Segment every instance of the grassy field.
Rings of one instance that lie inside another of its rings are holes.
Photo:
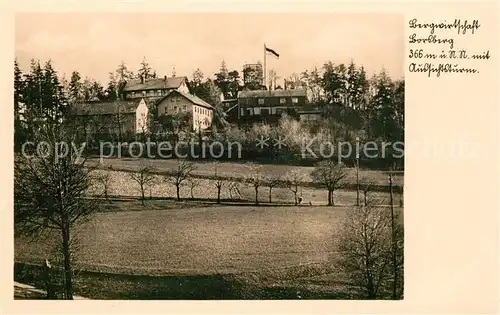
[[[107,158],[102,161],[101,166],[106,167],[112,166],[115,169],[136,171],[142,165],[155,167],[158,171],[163,172],[169,171],[177,166],[177,160],[171,159],[159,159]],[[218,165],[218,175],[225,177],[235,177],[243,178],[248,171],[248,167],[251,163],[219,162],[220,163],[199,161],[195,163],[197,167],[193,174],[203,176],[213,176],[216,164]],[[278,178],[282,176],[292,169],[297,169],[303,172],[306,181],[311,181],[310,174],[314,167],[282,165],[278,164],[262,164],[262,172],[268,176],[272,176]],[[366,178],[375,184],[380,185],[388,185],[388,181],[387,172],[375,170],[364,170],[362,169],[359,174],[360,178]],[[354,168],[348,168],[346,182],[352,184],[356,184],[356,173]],[[394,177],[394,186],[403,186],[404,182],[404,177],[402,173]],[[95,165],[101,162],[99,159],[90,159],[89,163]]]
[[[76,276],[76,293],[85,297],[110,299],[131,298],[185,299],[278,298],[295,298],[299,295],[311,298],[346,298],[347,291],[343,276],[335,267],[337,256],[335,241],[341,219],[351,208],[343,207],[301,206],[235,206],[159,200],[148,200],[144,208],[139,201],[131,199],[127,201],[115,201],[107,206],[109,211],[97,213],[91,220],[76,231],[78,240],[75,244],[78,249],[75,256]],[[15,237],[15,260],[19,262],[40,264],[47,258],[53,262],[57,261],[55,244],[56,236],[33,240],[21,237]],[[36,284],[29,277],[18,275],[18,281]]]
[[[132,273],[161,274],[166,272],[196,274],[226,273],[258,270],[262,271],[302,264],[327,262],[330,255],[334,255],[333,239],[339,219],[346,210],[342,208],[310,207],[250,207],[214,206],[197,208],[141,211],[131,211],[98,213],[93,220],[81,228],[78,233],[82,250],[78,254],[77,264],[88,267],[95,267],[99,270],[118,270]],[[31,242],[25,239],[17,238],[15,256],[17,260],[32,262],[42,262],[48,253],[53,252],[50,240]],[[131,202],[126,205],[127,210],[145,209],[138,203]]]

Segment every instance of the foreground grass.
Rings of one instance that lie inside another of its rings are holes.
[[[77,273],[74,279],[74,294],[93,299],[110,300],[130,299],[139,300],[210,300],[259,299],[350,299],[357,298],[357,294],[341,281],[328,279],[328,285],[323,285],[317,276],[298,278],[287,281],[258,281],[258,275],[252,274],[178,275],[152,276],[148,275],[133,275],[85,271]],[[43,288],[44,284],[41,275],[41,266],[23,263],[15,263],[14,276],[16,281],[30,284]],[[44,298],[40,297],[23,297],[26,298]]]
[[[327,262],[334,250],[332,243],[341,217],[347,209],[327,207],[303,207],[211,206],[194,208],[154,210],[146,211],[138,202],[126,204],[128,211],[97,213],[92,220],[74,232],[78,239],[77,264],[84,266],[100,266],[99,271],[123,270],[149,274],[161,274],[165,272],[184,272],[192,274],[210,274],[271,269],[307,263]],[[40,262],[56,251],[55,246],[57,239],[51,236],[34,241],[24,238],[15,238],[15,254],[17,260],[29,262]],[[156,206],[161,207],[161,201],[157,201]]]
[[[97,213],[92,220],[75,231],[77,237],[75,259],[75,294],[96,299],[291,299],[307,298],[342,299],[355,298],[349,286],[345,283],[341,272],[335,269],[337,256],[334,243],[340,220],[351,208],[333,207],[256,206],[202,205],[195,207],[191,202],[182,203],[160,200],[148,201],[147,206],[143,208],[137,200],[113,201],[108,212]],[[47,258],[57,264],[56,246],[58,238],[56,234],[34,240],[20,237],[15,238],[16,281],[39,285],[35,264],[41,264]]]

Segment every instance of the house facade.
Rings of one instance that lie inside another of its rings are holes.
[[[75,104],[72,108],[72,118],[78,130],[83,132],[86,136],[100,134],[107,134],[121,139],[126,135],[131,136],[137,134],[148,132],[148,126],[149,112],[146,100],[142,98],[138,99],[124,100],[112,102],[99,102]]]
[[[270,116],[279,116],[292,110],[296,110],[304,106],[307,101],[307,95],[305,90],[255,90],[251,91],[240,91],[238,94],[238,119],[251,116],[259,116],[263,117]]]
[[[127,100],[144,98],[150,102],[153,102],[161,98],[171,91],[178,90],[185,93],[189,93],[189,89],[186,77],[165,77],[144,80],[142,79],[135,79],[128,81],[123,89],[123,98]]]
[[[156,102],[157,115],[158,117],[163,116],[174,115],[180,113],[192,114],[192,122],[193,130],[196,131],[203,130],[211,127],[213,119],[213,113],[214,109],[213,106],[196,96],[179,90],[172,90]]]

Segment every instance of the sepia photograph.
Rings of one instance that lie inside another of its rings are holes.
[[[404,300],[405,51],[405,24],[404,14],[375,12],[282,13],[156,13],[40,12],[15,15],[14,94],[14,299],[87,300]]]

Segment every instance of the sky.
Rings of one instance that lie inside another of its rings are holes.
[[[222,59],[226,62],[228,69],[242,71],[243,64],[263,61],[265,44],[280,54],[280,59],[267,55],[267,71],[274,69],[279,77],[283,78],[316,66],[320,67],[327,61],[338,63],[349,63],[351,59],[358,65],[363,65],[369,76],[385,68],[394,79],[404,77],[404,17],[400,14],[376,13],[343,13],[264,13],[24,13],[16,15],[15,55],[23,71],[28,70],[30,58],[38,59],[43,63],[51,58],[54,68],[69,79],[72,71],[77,70],[82,75],[107,83],[110,72],[114,72],[122,60],[132,70],[136,72],[144,56],[159,76],[171,76],[174,68],[177,76],[191,77],[194,70],[199,67],[206,77],[211,76],[219,69]]]

